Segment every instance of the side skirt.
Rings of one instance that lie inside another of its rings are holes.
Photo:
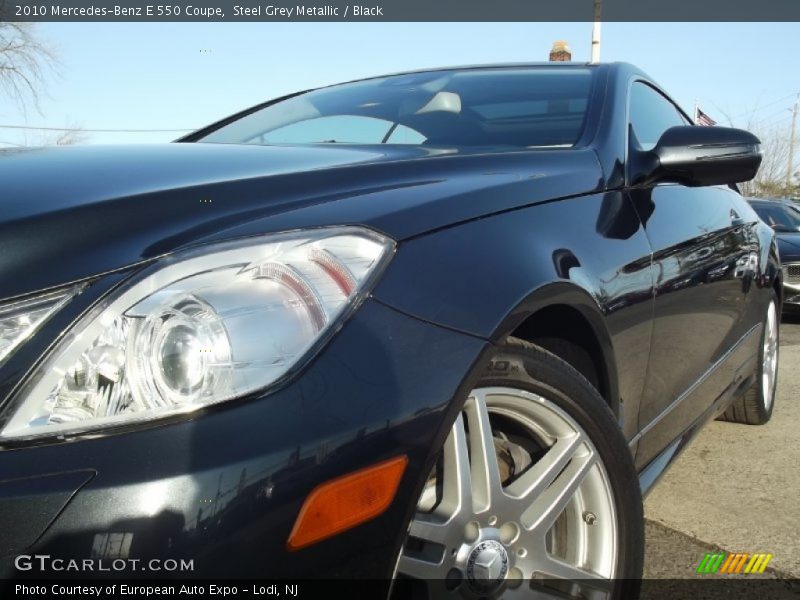
[[[639,472],[639,480],[643,496],[646,496],[658,481],[705,425],[726,410],[731,403],[746,392],[749,387],[755,383],[756,375],[752,374],[737,384],[732,383],[714,402],[711,406],[686,429],[682,433],[676,440],[669,445]]]

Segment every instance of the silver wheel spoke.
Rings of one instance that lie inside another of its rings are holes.
[[[472,487],[469,455],[463,417],[459,415],[445,443],[443,454],[443,479],[442,502],[436,512],[449,522],[455,515],[471,513],[473,509],[472,500]]]
[[[421,540],[438,544],[447,547],[459,544],[462,533],[461,525],[472,512],[469,456],[464,425],[462,416],[459,415],[443,447],[443,486],[441,502],[432,513],[420,513],[412,520],[409,527],[409,535]],[[424,561],[415,561],[415,565]],[[462,514],[466,518],[459,518]]]
[[[559,589],[573,588],[591,600],[606,598],[607,588],[601,583],[617,573],[617,515],[607,473],[592,441],[569,413],[543,396],[515,388],[493,387],[474,389],[457,418],[443,447],[441,460],[429,479],[409,528],[409,540],[398,559],[397,573],[425,581],[430,597],[462,597],[464,593],[478,597],[558,598]],[[501,473],[521,474],[504,489],[501,477]]]
[[[444,577],[440,563],[433,563],[416,558],[401,554],[397,567],[398,572],[414,578],[431,580],[440,579]]]
[[[537,561],[536,570],[545,576],[548,577],[573,581],[587,580],[602,581],[608,581],[604,577],[592,572],[570,564],[546,554]]]
[[[449,532],[448,522],[435,522],[422,517],[417,517],[410,523],[409,534],[412,536],[422,540],[429,541],[444,545],[448,544],[448,538],[453,536],[451,531],[448,537]]]
[[[572,436],[559,438],[543,457],[526,472],[506,488],[506,493],[514,499],[528,504],[532,498],[536,498],[550,485],[569,462],[583,441],[581,434],[576,433]]]
[[[480,513],[489,509],[492,504],[492,498],[502,491],[499,469],[492,430],[486,405],[486,398],[483,392],[475,391],[465,406],[465,410],[469,427],[469,437],[471,451],[473,492],[474,512]]]
[[[570,502],[581,483],[594,463],[593,452],[581,457],[575,455],[566,468],[561,472],[547,489],[542,492],[524,512],[521,519],[527,529],[536,529],[543,532],[549,528]]]

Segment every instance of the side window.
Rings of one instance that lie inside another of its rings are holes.
[[[653,88],[643,82],[635,82],[631,88],[630,95],[629,116],[633,131],[642,149],[649,150],[653,148],[662,134],[670,127],[689,124],[676,107],[666,98]]]

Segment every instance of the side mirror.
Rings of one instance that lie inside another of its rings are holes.
[[[696,126],[676,126],[665,131],[654,148],[649,151],[639,151],[634,183],[676,182],[689,186],[702,186],[731,184],[751,180],[756,174],[761,162],[760,140],[750,132],[732,128]]]

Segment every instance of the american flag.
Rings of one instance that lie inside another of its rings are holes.
[[[706,126],[713,126],[718,123],[712,119],[698,107],[696,110],[695,121],[695,125]]]

